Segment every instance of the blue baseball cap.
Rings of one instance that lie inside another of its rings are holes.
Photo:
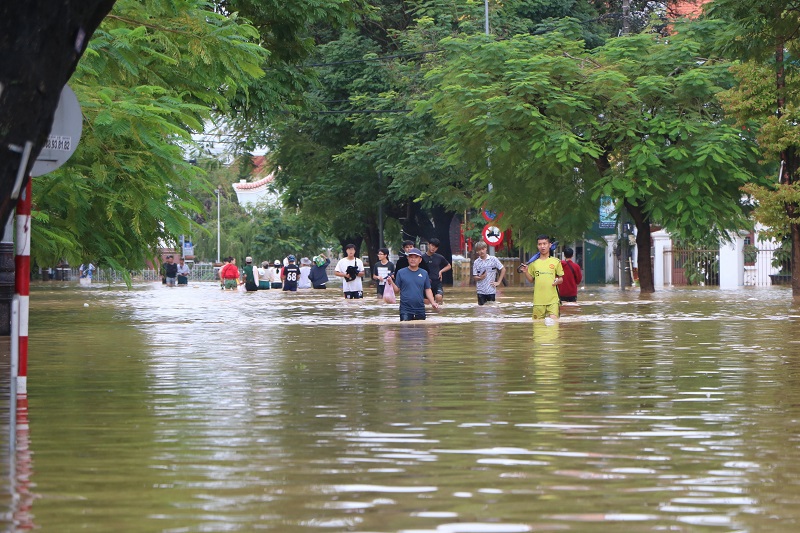
[[[407,252],[406,251],[406,255],[417,255],[421,257],[422,257],[423,254],[422,253],[418,248],[413,248]]]

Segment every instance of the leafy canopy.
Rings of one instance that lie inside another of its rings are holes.
[[[63,258],[76,263],[87,259],[122,270],[140,266],[161,246],[174,243],[177,235],[188,232],[189,214],[201,208],[194,195],[207,186],[200,170],[185,160],[185,147],[191,144],[191,132],[200,132],[214,113],[226,113],[229,96],[263,74],[261,66],[269,55],[258,43],[259,36],[254,28],[234,15],[223,15],[214,11],[209,3],[198,0],[155,0],[145,3],[132,0],[120,0],[95,34],[71,82],[81,104],[84,116],[83,138],[70,162],[58,171],[33,180],[34,218],[31,253],[38,264],[54,264]]]

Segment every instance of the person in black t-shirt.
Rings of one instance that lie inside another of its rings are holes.
[[[166,259],[166,263],[164,265],[165,278],[167,286],[176,286],[178,267],[178,265],[174,263],[174,259],[172,255],[168,255]]]
[[[429,239],[428,248],[422,259],[426,264],[431,283],[431,290],[435,297],[437,304],[441,305],[443,301],[443,293],[442,274],[452,269],[452,267],[445,257],[437,253],[440,245],[440,240],[436,238]]]
[[[410,250],[415,247],[414,242],[407,240],[402,243],[403,253],[400,254],[398,260],[395,265],[395,270],[393,274],[393,278],[396,278],[396,274],[399,270],[403,268],[407,268],[409,265],[408,259],[406,254]],[[423,257],[423,261],[420,263],[419,268],[427,272],[427,264]]]
[[[283,282],[283,291],[297,291],[297,287],[300,274],[300,268],[295,263],[296,259],[294,255],[289,255],[288,260],[289,264],[284,267],[281,273],[281,279]]]

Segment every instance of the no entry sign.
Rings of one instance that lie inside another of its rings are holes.
[[[482,234],[483,240],[490,246],[497,247],[501,245],[503,241],[504,237],[503,233],[499,227],[489,224],[484,227]]]

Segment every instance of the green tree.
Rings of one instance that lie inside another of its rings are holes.
[[[527,233],[528,245],[537,233],[554,233],[567,238],[578,236],[596,214],[594,203],[600,194],[611,195],[632,215],[638,230],[640,284],[644,292],[654,291],[650,258],[650,224],[658,223],[677,235],[688,239],[719,234],[746,224],[739,188],[750,179],[755,157],[754,146],[738,127],[726,121],[715,94],[733,83],[726,62],[706,56],[692,27],[683,27],[668,40],[648,35],[615,38],[589,53],[573,24],[566,22],[560,31],[538,36],[521,36],[497,43],[481,36],[444,41],[451,60],[431,74],[443,92],[432,99],[433,108],[448,134],[450,158],[469,162],[473,178],[484,185],[494,184],[487,198],[495,209],[505,211],[504,221]]]
[[[450,58],[437,52],[440,40],[451,35],[482,33],[485,25],[482,3],[446,4],[436,1],[407,2],[387,0],[371,5],[354,29],[341,32],[317,31],[317,39],[328,41],[321,47],[319,84],[311,94],[317,105],[314,114],[297,113],[269,124],[268,131],[287,205],[329,220],[342,240],[358,235],[366,241],[371,256],[379,240],[376,216],[379,204],[390,218],[388,227],[402,219],[404,235],[438,236],[449,244],[447,232],[454,214],[482,204],[486,185],[471,179],[465,162],[447,156],[442,127],[430,115],[430,96],[442,88],[425,80],[425,72]],[[501,37],[550,31],[564,15],[574,15],[582,21],[574,25],[575,32],[596,47],[616,31],[618,2],[517,0],[501,5],[490,2],[490,28],[493,35]],[[392,56],[379,61],[378,55]]]
[[[132,0],[120,0],[92,39],[72,81],[84,113],[84,134],[76,154],[62,169],[34,180],[35,223],[33,227],[32,254],[38,264],[49,265],[64,257],[73,262],[87,259],[122,270],[143,265],[160,245],[175,243],[177,235],[188,232],[188,213],[201,209],[195,194],[207,185],[200,169],[185,160],[186,146],[191,145],[191,132],[200,132],[213,113],[224,113],[228,106],[228,96],[243,84],[263,75],[261,67],[268,53],[257,44],[258,32],[237,17],[215,13],[201,0],[163,0],[145,4]]]
[[[311,91],[317,81],[316,69],[304,63],[316,54],[317,46],[335,38],[343,28],[354,25],[361,17],[369,16],[372,9],[364,0],[295,0],[288,2],[281,0],[216,0],[218,10],[225,13],[237,13],[248,20],[259,32],[260,44],[271,52],[264,65],[267,75],[242,86],[230,99],[230,113],[226,119],[233,141],[237,147],[248,150],[267,144],[272,133],[271,124],[287,112],[300,113],[309,108]]]
[[[786,0],[768,0],[753,4],[737,0],[717,0],[708,11],[708,15],[720,28],[717,41],[719,50],[743,61],[734,69],[739,83],[722,96],[729,110],[739,121],[740,126],[757,131],[758,143],[764,160],[771,163],[779,177],[777,183],[771,180],[762,184],[750,184],[744,189],[757,201],[754,218],[768,227],[767,234],[781,241],[788,240],[793,265],[800,264],[800,181],[797,176],[800,165],[800,130],[797,126],[800,115],[800,73],[796,59],[800,53],[800,21],[797,16],[800,3]],[[795,267],[792,271],[792,292],[794,300],[800,299],[800,272]]]

